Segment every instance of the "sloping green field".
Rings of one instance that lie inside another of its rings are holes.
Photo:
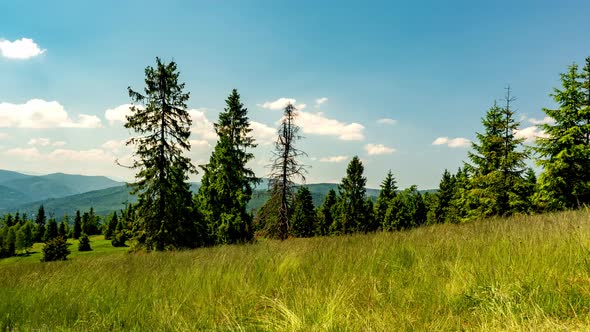
[[[93,237],[94,252],[77,254],[77,245],[71,245],[72,254],[67,262],[39,263],[40,254],[0,261],[0,322],[2,329],[12,331],[61,330],[104,331],[110,330],[163,331],[226,330],[249,331],[391,331],[522,330],[529,331],[590,330],[590,210],[491,220],[459,225],[441,225],[420,228],[407,232],[306,239],[291,239],[283,242],[264,240],[252,245],[218,247],[181,252],[129,254],[109,246],[108,241]]]

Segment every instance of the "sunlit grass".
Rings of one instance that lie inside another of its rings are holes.
[[[576,211],[564,213],[490,220],[460,225],[438,225],[405,232],[308,239],[291,239],[283,242],[264,240],[252,245],[218,247],[182,252],[126,254],[112,247],[101,247],[104,240],[93,238],[94,253],[77,253],[77,245],[71,245],[72,254],[67,262],[38,263],[40,257],[4,260],[0,266],[0,321],[4,330],[171,330],[354,331],[431,330],[524,330],[529,331],[588,330],[590,326],[590,211]]]

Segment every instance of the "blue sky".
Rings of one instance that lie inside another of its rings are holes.
[[[304,138],[299,146],[310,155],[301,161],[311,166],[307,182],[337,182],[344,176],[347,162],[356,154],[364,161],[368,185],[376,188],[390,168],[403,188],[415,183],[423,189],[436,187],[444,168],[457,169],[466,158],[469,142],[481,128],[480,119],[495,99],[502,98],[507,83],[518,98],[515,105],[524,135],[530,139],[537,133],[533,125],[545,118],[541,108],[555,106],[548,94],[559,84],[559,76],[573,61],[580,63],[590,54],[588,41],[590,1],[382,1],[240,1],[5,1],[0,2],[0,168],[33,173],[61,172],[105,175],[130,181],[133,173],[114,164],[113,159],[128,160],[131,152],[120,144],[131,135],[116,118],[121,118],[129,99],[126,88],[142,89],[144,68],[155,63],[155,57],[176,61],[191,98],[188,104],[195,121],[190,156],[196,164],[205,163],[216,141],[210,129],[232,88],[238,89],[253,121],[259,144],[252,167],[264,177],[281,101],[292,99],[300,108]]]

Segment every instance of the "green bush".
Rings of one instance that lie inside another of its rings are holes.
[[[125,247],[126,245],[125,243],[127,239],[126,232],[124,231],[120,231],[114,235],[112,240],[111,242],[114,247]]]
[[[92,251],[92,249],[90,245],[90,241],[88,237],[85,233],[82,233],[79,239],[78,250],[79,251]]]
[[[43,257],[41,261],[44,262],[63,260],[66,260],[68,255],[70,254],[70,250],[67,247],[67,243],[65,238],[59,235],[58,237],[48,240],[43,248]]]

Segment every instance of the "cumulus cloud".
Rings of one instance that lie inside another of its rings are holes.
[[[23,104],[0,103],[0,127],[33,128],[98,128],[102,126],[101,121],[97,116],[82,114],[78,115],[77,121],[72,120],[62,105],[55,101],[47,101],[39,99],[32,99]]]
[[[111,109],[107,109],[105,112],[105,117],[111,126],[112,125],[117,122],[127,123],[126,116],[130,116],[132,113],[130,109],[133,105],[131,104],[124,104]],[[142,109],[143,107],[139,105],[136,105],[137,108]]]
[[[314,113],[310,112],[299,112],[296,121],[302,129],[303,133],[328,136],[335,136],[342,140],[364,140],[364,126],[357,123],[344,123],[337,120],[328,118],[321,112]]]
[[[11,59],[20,59],[22,60],[27,59],[43,54],[46,50],[39,47],[32,39],[26,38],[22,38],[14,41],[4,40],[0,39],[0,55],[6,58]]]
[[[391,154],[396,151],[394,148],[388,147],[382,144],[367,144],[366,146],[365,144],[365,149],[369,155],[376,155]]]
[[[315,107],[318,108],[323,104],[327,102],[328,100],[328,98],[326,97],[322,97],[315,100]]]
[[[282,97],[274,101],[268,101],[262,104],[258,104],[258,106],[266,109],[273,110],[281,110],[285,108],[289,103],[293,105],[297,110],[301,111],[306,108],[307,104],[300,104],[296,105],[296,99]]]
[[[462,137],[455,138],[441,137],[437,137],[432,143],[432,145],[446,145],[451,148],[467,147],[470,145],[471,141],[467,139]]]
[[[348,156],[332,156],[330,157],[324,157],[319,159],[320,162],[329,163],[339,163],[344,161],[348,159]]]
[[[536,126],[529,126],[531,127],[527,127],[513,131],[516,138],[523,139],[526,141],[524,142],[530,143],[534,142],[537,138],[545,138],[549,136],[543,131],[543,130]]]
[[[59,147],[63,146],[67,143],[63,141],[52,141],[51,139],[47,138],[33,138],[28,141],[28,145],[34,145],[46,147],[47,146]]]
[[[268,145],[274,143],[278,135],[277,129],[269,126],[265,124],[254,121],[250,121],[250,125],[252,129],[252,134],[258,144],[264,145]]]
[[[211,145],[208,141],[204,140],[190,140],[189,142],[190,144],[192,149],[197,148],[207,148],[211,147]]]
[[[554,124],[555,122],[556,121],[552,118],[548,116],[547,116],[542,119],[538,120],[534,118],[529,118],[528,121],[533,124],[537,125],[544,124]]]
[[[209,141],[213,141],[217,139],[217,135],[215,132],[213,123],[208,119],[205,113],[206,109],[192,109],[188,111],[193,121],[191,129],[192,134],[197,136],[200,139]]]
[[[376,121],[380,124],[393,125],[397,123],[397,120],[389,118],[382,118]]]

